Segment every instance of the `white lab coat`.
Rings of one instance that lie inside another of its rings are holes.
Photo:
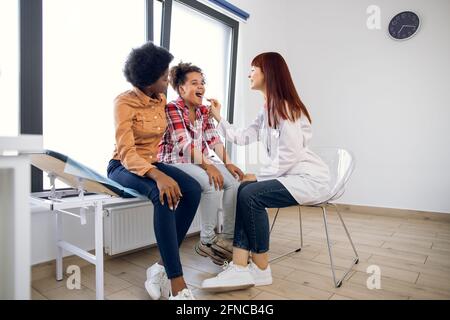
[[[261,165],[260,172],[256,174],[258,181],[275,179],[282,183],[298,203],[303,205],[314,204],[324,201],[329,197],[330,189],[329,183],[330,179],[329,168],[319,157],[308,148],[308,143],[312,136],[311,126],[306,116],[302,115],[297,121],[281,120],[278,129],[273,129],[268,126],[267,113],[263,107],[253,123],[245,129],[236,128],[223,118],[217,128],[226,139],[238,145],[246,145],[261,140],[269,160]]]

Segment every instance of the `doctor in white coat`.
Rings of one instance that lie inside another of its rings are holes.
[[[310,115],[298,95],[286,62],[280,54],[274,52],[262,53],[253,59],[250,77],[251,89],[260,91],[264,95],[265,103],[252,125],[245,129],[236,128],[220,116],[220,102],[211,98],[211,114],[218,122],[218,129],[226,139],[240,145],[245,145],[261,140],[270,161],[263,164],[258,174],[246,174],[238,191],[235,230],[233,247],[233,260],[223,272],[219,273],[216,277],[204,280],[202,285],[203,289],[216,292],[248,288],[252,286],[270,285],[272,281],[271,269],[268,260],[269,240],[269,222],[266,208],[280,208],[303,204],[317,203],[325,199],[329,192],[329,171],[326,164],[307,147],[312,135]],[[249,252],[253,261],[248,264]]]

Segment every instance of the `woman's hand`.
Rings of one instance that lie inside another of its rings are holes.
[[[210,114],[214,117],[216,121],[220,122],[222,117],[220,112],[221,110],[221,105],[218,100],[214,99],[207,99],[211,104],[210,110]]]
[[[240,181],[243,182],[256,182],[257,180],[256,175],[254,174],[245,174],[242,180]]]
[[[159,196],[161,204],[164,205],[164,195],[166,196],[169,208],[172,210],[176,209],[182,195],[180,188],[178,184],[174,179],[167,175],[162,172],[156,168],[152,168],[146,175],[155,181],[159,190]]]
[[[226,167],[231,174],[235,177],[238,177],[239,182],[240,180],[241,182],[244,177],[244,174],[239,167],[238,167],[231,163],[232,164],[226,164]]]
[[[211,164],[207,164],[205,168],[205,170],[209,178],[210,185],[214,185],[216,190],[222,190],[224,181],[223,177],[221,173],[215,166]]]

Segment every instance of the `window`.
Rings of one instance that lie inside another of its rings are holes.
[[[206,97],[217,98],[223,106],[222,113],[226,118],[227,112],[229,85],[231,48],[232,32],[232,28],[215,19],[209,17],[181,3],[173,1],[170,38],[170,50],[175,58],[172,64],[178,64],[181,60],[184,62],[191,62],[201,68],[205,74],[206,82]],[[170,101],[178,96],[171,87],[168,92],[168,100]]]
[[[153,27],[154,29],[153,42],[158,45],[161,45],[161,40],[162,20],[163,6],[162,1],[158,0],[154,0],[156,1],[153,1],[154,6],[153,9],[154,10],[153,15]]]
[[[19,0],[2,0],[0,3],[0,44],[1,48],[0,53],[0,104],[1,108],[0,127],[0,136],[15,136],[19,134]]]
[[[44,148],[57,151],[68,155],[106,176],[106,167],[114,147],[113,99],[120,93],[130,88],[122,72],[125,60],[131,48],[139,46],[146,41],[145,12],[145,0],[43,0],[43,130]],[[44,179],[44,188],[49,188],[48,179]]]

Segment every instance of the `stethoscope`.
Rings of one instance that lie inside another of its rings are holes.
[[[265,141],[267,153],[271,158],[272,154],[272,140],[276,139],[277,140],[278,140],[281,134],[281,129],[277,128],[276,129],[270,128],[266,122],[265,120],[263,129],[265,132]]]

